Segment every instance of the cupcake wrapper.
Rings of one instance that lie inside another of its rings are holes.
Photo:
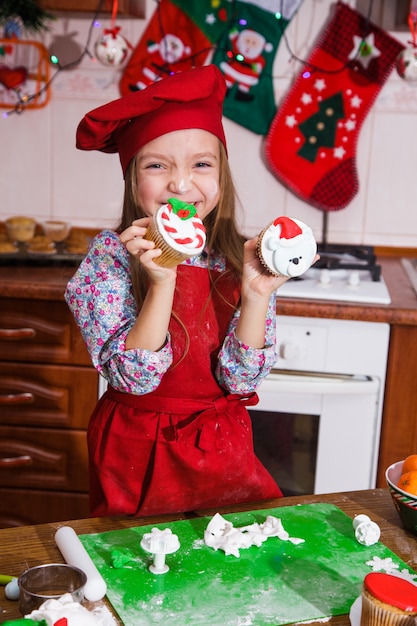
[[[394,608],[390,610],[368,599],[365,594],[362,594],[362,603],[361,626],[415,626],[416,622],[416,616],[400,612]]]
[[[272,224],[268,224],[260,233],[258,237],[258,240],[256,250],[257,255],[263,267],[272,275],[276,277],[280,277],[283,275],[282,274],[275,272],[271,267],[267,265],[263,258],[262,251],[262,240],[264,235],[267,230],[271,225]]]
[[[155,247],[161,249],[162,253],[159,257],[155,259],[155,262],[162,267],[174,267],[192,255],[183,254],[175,250],[169,246],[160,234],[153,222],[148,227],[145,237],[143,238],[155,242]]]

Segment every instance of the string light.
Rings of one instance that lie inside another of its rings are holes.
[[[54,75],[49,80],[38,92],[31,95],[21,96],[19,92],[15,90],[16,94],[18,98],[18,102],[12,110],[2,114],[2,118],[6,118],[13,113],[22,113],[26,104],[41,95],[48,89],[55,78],[61,71],[72,68],[78,65],[86,55],[93,59],[89,49],[93,29],[99,27],[98,17],[102,7],[104,0],[99,0],[99,3],[89,28],[87,39],[84,49],[77,59],[64,65],[60,65],[58,56],[53,53],[50,57],[50,62],[58,68]],[[274,16],[280,29],[283,40],[292,59],[304,65],[309,65],[309,69],[304,71],[302,75],[306,78],[310,77],[312,72],[317,71],[325,73],[333,74],[342,72],[348,66],[344,63],[339,69],[331,70],[312,65],[305,60],[295,55],[289,45],[287,35],[282,25],[283,14],[282,10],[283,6],[283,0],[281,0],[281,11],[277,11]],[[236,0],[232,0],[231,5],[231,17],[225,26],[229,31],[235,22],[242,26],[247,26],[247,20],[242,18],[236,18],[234,8]],[[201,55],[212,51],[219,48],[215,45],[208,48],[204,48],[194,53],[186,58],[193,61]],[[157,9],[161,34],[164,35],[164,31],[161,17],[160,0],[156,0],[157,4]],[[372,12],[373,4],[373,0],[370,0],[366,20],[368,25]],[[364,37],[358,51],[358,55],[368,45]],[[224,50],[225,55],[229,58],[233,58],[233,52],[229,50]],[[239,54],[235,56],[237,61],[244,62],[245,59],[243,55]],[[171,68],[169,73],[176,73]],[[185,59],[181,59],[182,63]]]

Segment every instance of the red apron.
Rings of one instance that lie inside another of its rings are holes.
[[[173,316],[170,325],[174,362],[155,391],[144,395],[125,394],[110,387],[99,402],[90,420],[88,431],[90,467],[90,503],[92,516],[125,515],[147,516],[157,514],[182,512],[262,500],[282,496],[281,490],[254,454],[251,421],[245,406],[256,404],[258,400],[255,393],[244,396],[228,394],[219,386],[213,374],[219,350],[227,331],[239,293],[230,280],[228,273],[213,274],[217,281],[213,288],[206,269],[182,265],[178,269],[176,294],[173,308],[180,322]]]

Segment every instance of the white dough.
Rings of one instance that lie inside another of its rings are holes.
[[[240,556],[239,550],[253,546],[258,547],[270,537],[277,537],[282,540],[291,542],[296,545],[304,542],[304,539],[295,538],[291,538],[288,533],[283,527],[281,520],[273,516],[268,516],[263,524],[255,523],[251,525],[239,528],[234,528],[233,524],[225,519],[217,512],[210,521],[204,534],[204,538],[206,545],[216,550],[222,549],[226,555]]]
[[[48,626],[53,626],[56,622],[62,618],[66,618],[68,626],[98,626],[100,623],[95,616],[79,603],[73,601],[71,594],[65,594],[58,599],[51,599],[46,601],[36,610],[25,616],[25,618],[30,618],[36,621],[45,620]]]

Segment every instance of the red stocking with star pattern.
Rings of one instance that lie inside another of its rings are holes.
[[[274,174],[292,191],[308,203],[323,211],[331,211],[345,208],[356,194],[359,188],[355,151],[360,128],[378,94],[393,68],[397,56],[404,46],[357,12],[345,4],[338,2],[333,17],[272,122],[266,140],[266,159]]]

